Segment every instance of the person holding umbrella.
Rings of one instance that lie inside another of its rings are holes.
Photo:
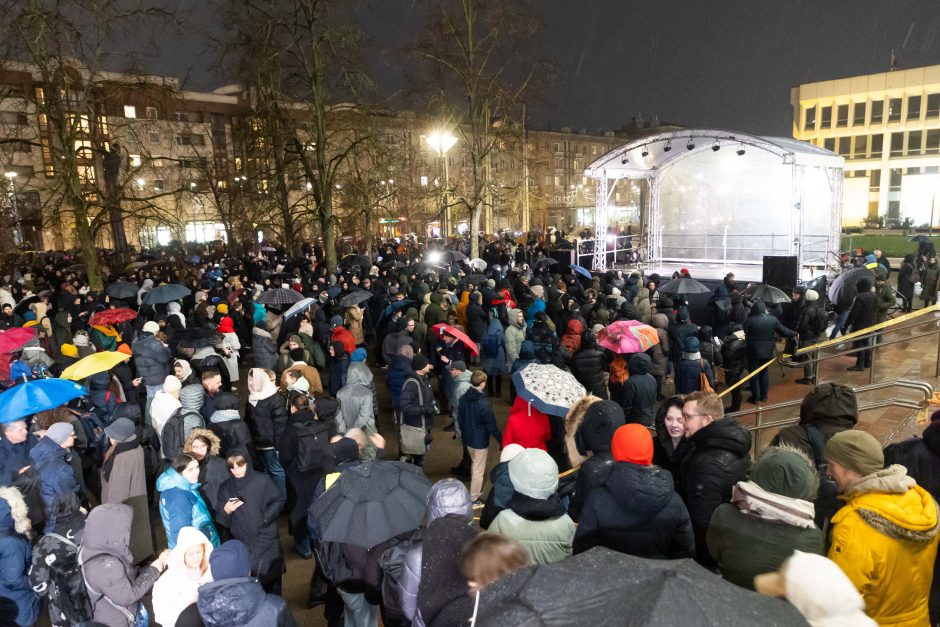
[[[769,360],[773,358],[775,349],[775,333],[799,341],[799,337],[796,332],[786,327],[775,317],[767,313],[765,303],[757,300],[753,305],[751,313],[743,326],[746,342],[748,365],[748,370],[752,372]],[[770,386],[769,369],[767,367],[751,379],[751,388],[752,394],[748,401],[753,404],[767,401]]]

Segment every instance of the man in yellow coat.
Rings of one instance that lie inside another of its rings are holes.
[[[828,557],[841,567],[864,598],[867,614],[883,627],[929,627],[928,602],[938,541],[938,510],[935,500],[911,478],[903,466],[893,465],[885,468],[882,447],[876,438],[861,430],[847,430],[834,435],[828,442],[825,449],[829,475],[834,479],[845,504],[832,518],[832,542]]]

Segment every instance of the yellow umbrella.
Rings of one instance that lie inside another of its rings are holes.
[[[69,380],[78,381],[98,373],[107,371],[118,364],[130,359],[130,356],[125,353],[116,351],[103,351],[94,353],[83,358],[70,366],[63,371],[60,378]]]

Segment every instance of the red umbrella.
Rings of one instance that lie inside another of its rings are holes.
[[[230,305],[234,304],[234,303],[241,295],[244,291],[244,288],[238,288],[232,292],[227,296],[227,300]]]
[[[475,342],[474,342],[463,332],[445,323],[438,323],[432,327],[432,331],[440,337],[446,334],[462,342],[474,355],[478,355],[479,351]]]
[[[94,313],[91,320],[91,324],[96,325],[111,325],[118,324],[137,318],[137,313],[130,308],[113,308],[104,310]]]
[[[29,328],[15,327],[10,329],[0,332],[0,353],[13,353],[23,348],[28,342],[36,337],[35,328]]]

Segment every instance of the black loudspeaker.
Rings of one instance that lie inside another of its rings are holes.
[[[798,273],[797,256],[763,256],[763,283],[787,291],[791,290],[797,285]]]

